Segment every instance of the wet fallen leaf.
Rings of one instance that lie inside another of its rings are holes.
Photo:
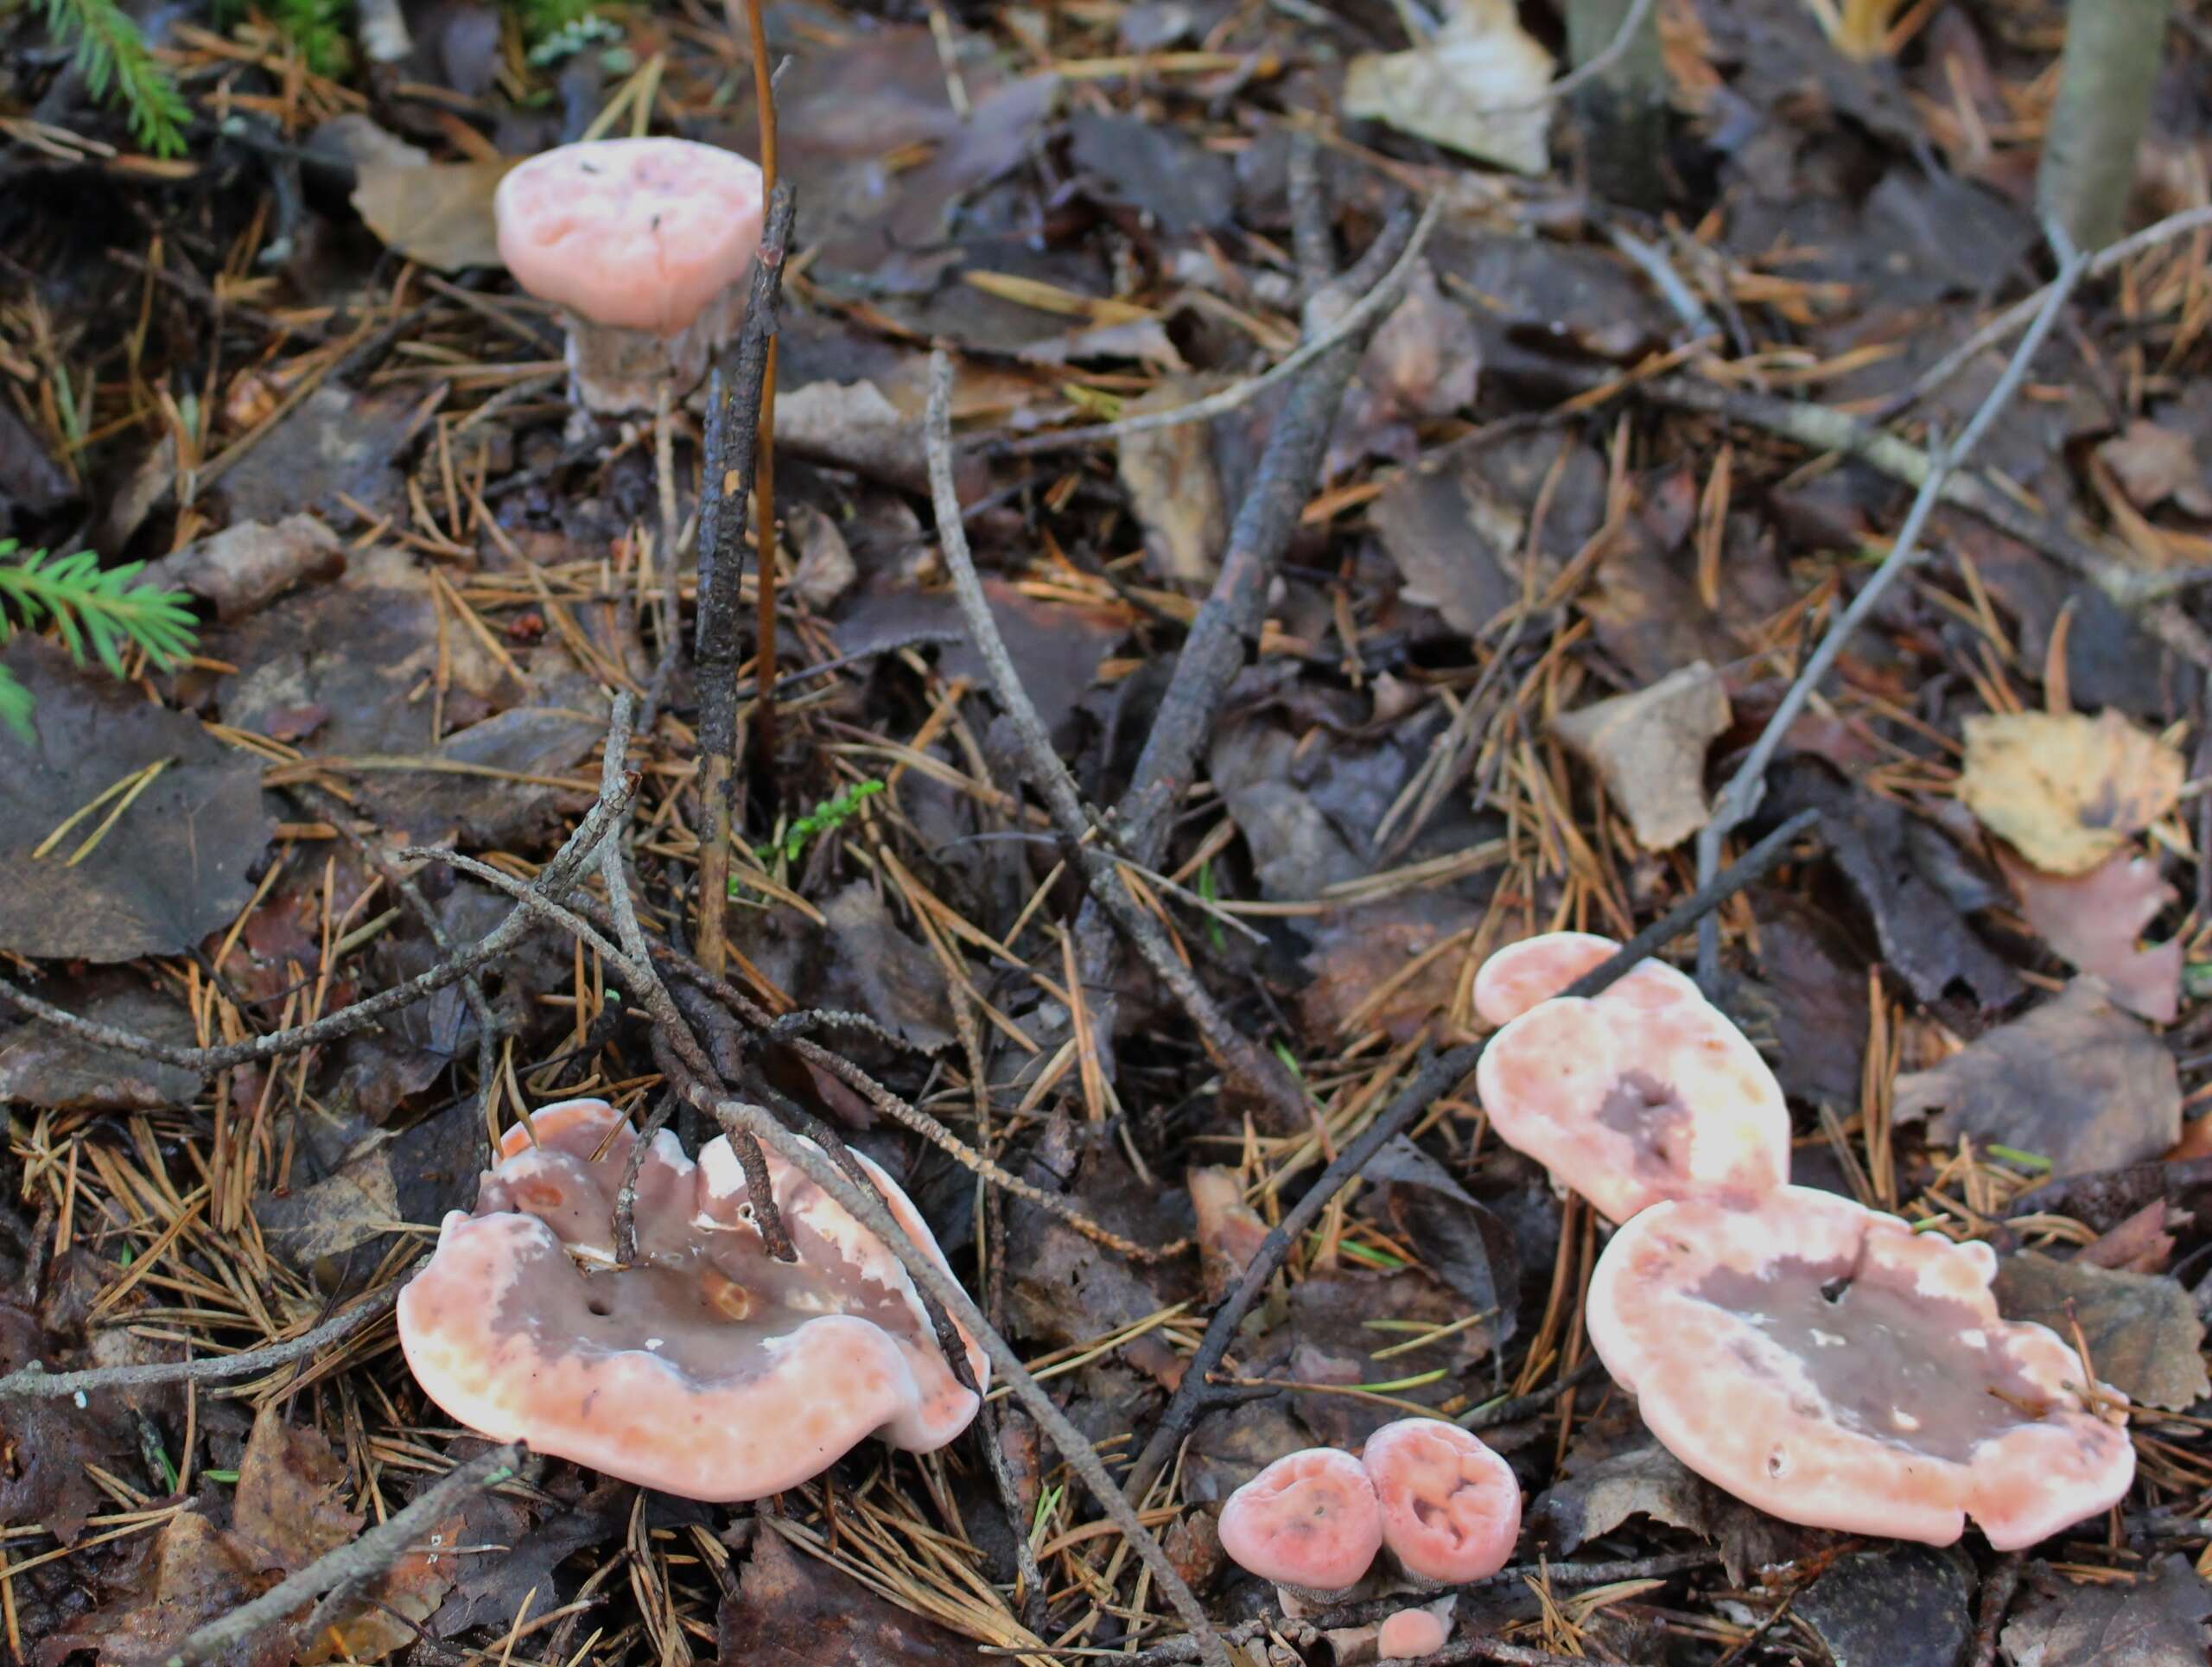
[[[841,1569],[830,1568],[796,1551],[764,1517],[754,1526],[753,1548],[734,1594],[723,1599],[717,1618],[720,1667],[823,1667],[836,1662],[884,1664],[886,1667],[968,1667],[976,1659],[976,1644],[876,1595]]]
[[[2030,926],[2054,951],[2080,970],[2102,979],[2120,1004],[2152,1021],[2171,1024],[2177,1015],[2184,954],[2179,938],[2145,948],[2139,940],[2146,926],[2177,894],[2162,877],[2157,856],[2121,849],[2082,875],[2068,876],[2044,874],[1999,847],[1998,863],[2011,885]]]
[[[352,203],[370,229],[391,249],[411,260],[449,273],[474,266],[501,266],[492,200],[500,181],[520,158],[412,165],[404,162],[367,161],[360,164]]]
[[[142,1110],[189,1104],[202,1085],[199,1075],[127,1051],[100,1048],[31,1019],[11,1027],[0,1018],[0,1100],[41,1107]],[[189,1014],[181,1004],[129,972],[117,971],[40,985],[37,993],[54,1004],[95,1021],[177,1046],[191,1047],[197,1040]]]
[[[2159,1557],[2135,1579],[2073,1584],[2052,1575],[2046,1588],[2027,1602],[2002,1631],[2001,1640],[2011,1667],[2202,1667],[2206,1657],[2206,1621],[2212,1614],[2212,1588],[2181,1555]]]
[[[1723,1495],[1653,1441],[1609,1455],[1579,1469],[1570,1455],[1568,1477],[1541,1492],[1532,1504],[1529,1521],[1540,1545],[1559,1555],[1569,1554],[1586,1542],[1611,1532],[1630,1518],[1640,1515],[1709,1537],[1715,1532],[1716,1511]]]
[[[1989,830],[2007,840],[2036,868],[2060,875],[2079,875],[2113,856],[2130,837],[2174,807],[2187,770],[2181,754],[2109,709],[2094,720],[2081,715],[2029,712],[1969,717],[1965,722],[1966,752],[1959,795]]]
[[[1897,805],[1854,788],[1819,760],[1802,756],[1787,759],[1770,773],[1766,811],[1780,817],[1807,808],[1817,809],[1830,855],[1872,919],[1884,958],[1925,1002],[1940,1002],[1955,985],[1961,985],[1983,1009],[2002,1008],[2017,997],[2022,987],[2015,972],[1974,934],[1942,888],[1943,872],[1929,858],[1926,839],[1942,840],[1929,829],[1922,838],[1910,815]]]
[[[2098,1377],[2139,1403],[2172,1410],[2184,1409],[2212,1392],[2200,1348],[2206,1331],[2190,1292],[2171,1276],[2120,1271],[2024,1250],[2002,1261],[1993,1288],[2006,1319],[2037,1320],[2070,1339],[2072,1320],[2078,1320]]]
[[[287,1422],[280,1401],[264,1404],[257,1417],[240,1462],[232,1511],[232,1534],[268,1559],[264,1566],[294,1572],[353,1538],[362,1524],[361,1514],[345,1509],[339,1498],[346,1479],[346,1467],[320,1430]]]
[[[1970,1136],[1980,1144],[1999,1143],[2049,1161],[2054,1176],[2080,1174],[2142,1161],[2167,1151],[2181,1133],[2182,1097],[2174,1057],[2142,1023],[2114,1006],[2094,979],[2073,982],[2060,996],[1988,1033],[1931,1069],[1899,1076],[1895,1085],[1894,1117],[1905,1123],[1940,1111],[1929,1126],[1934,1138],[1948,1142]]]
[[[521,1506],[496,1494],[479,1494],[466,1505],[461,1533],[447,1545],[496,1545],[509,1548],[499,1556],[456,1555],[449,1549],[444,1562],[455,1583],[430,1623],[434,1636],[452,1638],[477,1625],[509,1625],[534,1588],[533,1613],[543,1614],[554,1607],[577,1581],[558,1584],[554,1572],[566,1559],[620,1528],[636,1495],[626,1483],[604,1482],[571,1505],[550,1511],[534,1528]]]
[[[1521,27],[1512,0],[1449,0],[1446,21],[1433,40],[1411,50],[1385,54],[1361,54],[1348,67],[1344,98],[1345,115],[1382,121],[1394,128],[1522,173],[1541,175],[1548,165],[1549,109],[1543,98],[1554,64],[1551,54]]]
[[[2139,509],[2148,510],[2171,497],[2178,498],[2192,513],[2203,514],[2212,506],[2203,490],[2203,472],[2196,458],[2194,441],[2190,435],[2139,417],[2129,423],[2125,430],[2099,444],[2095,455],[2107,467],[2129,499]]]
[[[1404,296],[1371,339],[1345,396],[1324,468],[1324,479],[1333,479],[1370,454],[1410,462],[1419,453],[1415,423],[1449,416],[1473,402],[1481,365],[1479,336],[1466,309],[1441,295],[1433,267],[1422,260],[1409,275]]]
[[[1328,1046],[1350,1034],[1378,1028],[1400,1043],[1439,1019],[1460,995],[1469,948],[1429,954],[1446,940],[1480,924],[1481,908],[1440,894],[1328,912],[1308,923],[1313,945],[1304,959],[1309,978],[1298,995],[1299,1017],[1316,1045]]]
[[[929,950],[896,922],[874,884],[865,880],[852,882],[822,904],[834,943],[830,989],[834,993],[850,992],[848,999],[835,1004],[855,1007],[925,1053],[948,1047],[955,1041],[943,967]]]
[[[143,582],[184,590],[213,606],[217,619],[226,622],[243,618],[300,582],[332,579],[346,568],[345,546],[324,525],[308,515],[292,515],[273,524],[245,521],[232,525],[148,565]]]
[[[1791,1613],[1818,1637],[1834,1667],[1956,1667],[1974,1628],[1968,1604],[1974,1583],[1972,1565],[1957,1549],[1910,1545],[1891,1545],[1848,1554],[1834,1562],[1795,1599]]]
[[[1227,225],[1236,207],[1234,168],[1227,158],[1205,149],[1189,136],[1167,124],[1083,109],[1068,124],[1071,162],[1089,176],[1090,191],[1141,212],[1167,232],[1179,235]]]
[[[1479,1334],[1493,1351],[1512,1339],[1523,1270],[1510,1233],[1500,1218],[1468,1195],[1444,1167],[1402,1135],[1377,1153],[1363,1173],[1363,1180],[1380,1187],[1382,1209],[1398,1238],[1416,1253],[1422,1267],[1465,1301],[1470,1314],[1485,1317],[1467,1330]]]
[[[19,636],[0,659],[35,697],[35,739],[29,744],[0,731],[0,769],[10,786],[0,797],[0,947],[33,958],[112,962],[183,951],[229,924],[252,894],[251,875],[275,831],[261,789],[259,760],[214,741],[194,719],[154,704],[98,670],[79,671],[57,647]],[[34,856],[63,822],[110,794],[41,856]]]
[[[261,1568],[255,1555],[194,1507],[168,1518],[141,1555],[132,1587],[39,1645],[34,1658],[39,1667],[59,1667],[79,1650],[96,1650],[100,1667],[136,1667],[163,1658],[193,1631],[258,1595],[278,1577]],[[289,1628],[277,1624],[260,1630],[222,1658],[224,1667],[286,1667],[294,1656]]]
[[[227,508],[229,522],[277,522],[295,513],[314,512],[334,516],[405,510],[405,478],[393,461],[429,417],[416,384],[362,394],[334,382],[325,382],[282,418],[209,490]]]
[[[1702,785],[1707,751],[1731,722],[1730,704],[1721,679],[1710,665],[1700,660],[1644,690],[1617,696],[1554,718],[1552,731],[1573,751],[1599,771],[1611,797],[1626,814],[1639,843],[1651,850],[1670,849],[1706,824],[1709,814]]]

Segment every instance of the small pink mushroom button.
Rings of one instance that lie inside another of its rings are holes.
[[[1595,1348],[1660,1442],[1693,1471],[1761,1511],[1806,1525],[1944,1544],[1958,1540],[1970,1515],[1998,1549],[2023,1549],[2114,1505],[2128,1490],[2136,1466],[2117,1390],[2088,1384],[2080,1357],[2045,1327],[2002,1320],[1990,1288],[1996,1258],[1986,1244],[1957,1243],[1821,1190],[1786,1186],[1749,1203],[1690,1199],[1655,1206],[1620,1228],[1599,1260],[1587,1294],[1587,1326]]]
[[[411,1372],[434,1403],[469,1428],[677,1495],[717,1502],[755,1499],[811,1479],[871,1434],[911,1452],[935,1451],[966,1428],[979,1404],[944,1359],[910,1278],[890,1250],[772,1148],[766,1154],[773,1193],[799,1257],[791,1264],[771,1257],[753,1220],[743,1174],[726,1138],[709,1142],[695,1166],[670,1132],[658,1134],[639,1166],[636,1213],[639,1259],[626,1269],[613,1265],[611,1213],[635,1136],[606,1103],[585,1099],[536,1113],[537,1146],[521,1129],[508,1131],[499,1163],[483,1178],[475,1213],[449,1212],[430,1262],[397,1298],[399,1338]],[[890,1177],[862,1158],[895,1218],[926,1251],[938,1251],[918,1213]],[[988,1384],[988,1362],[969,1344],[976,1382]]]
[[[1376,1639],[1378,1654],[1382,1660],[1408,1659],[1432,1654],[1443,1649],[1451,1634],[1448,1622],[1427,1607],[1402,1610],[1383,1620]]]
[[[1608,940],[1560,934],[1515,946],[1492,960],[1512,958],[1494,977],[1488,964],[1478,977],[1478,999],[1489,977],[1487,1013],[1503,1014],[1532,998],[1490,1039],[1477,1070],[1478,1098],[1501,1139],[1546,1165],[1558,1185],[1583,1194],[1609,1220],[1619,1223],[1664,1199],[1721,1193],[1758,1194],[1787,1182],[1790,1122],[1780,1085],[1751,1044],[1682,973],[1647,960],[1595,998],[1540,997],[1592,968],[1615,948]]]
[[[1365,1576],[1382,1543],[1383,1530],[1375,1489],[1360,1461],[1338,1448],[1312,1448],[1278,1459],[1230,1496],[1219,1517],[1218,1530],[1224,1551],[1240,1566],[1301,1598],[1323,1599],[1353,1587]]]
[[[669,137],[582,141],[543,152],[508,172],[494,195],[499,254],[523,289],[563,308],[569,323],[567,357],[575,390],[587,408],[605,413],[652,408],[661,392],[678,398],[699,381],[712,353],[736,330],[744,309],[743,283],[763,234],[762,173],[751,162],[716,147]]]
[[[1382,1541],[1408,1576],[1429,1586],[1461,1584],[1494,1574],[1509,1562],[1519,1535],[1522,1502],[1518,1481],[1507,1461],[1475,1435],[1440,1419],[1411,1418],[1387,1424],[1369,1438],[1361,1460],[1379,1504]]]

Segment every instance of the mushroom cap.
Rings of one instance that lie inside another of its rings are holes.
[[[1985,1244],[1959,1244],[1817,1189],[1785,1186],[1738,1208],[1716,1200],[1681,1200],[1652,1207],[1619,1229],[1599,1259],[1588,1289],[1587,1321],[1591,1339],[1614,1379],[1637,1396],[1643,1418],[1662,1444],[1696,1473],[1764,1511],[1802,1524],[1943,1544],[1957,1540],[1970,1513],[1998,1549],[2024,1548],[2117,1502],[2132,1481],[2136,1457],[2126,1429],[2082,1407],[2082,1362],[2046,1327],[2002,1320],[1990,1288],[1996,1257]]]
[[[1427,1608],[1408,1608],[1390,1615],[1382,1624],[1376,1640],[1379,1656],[1384,1659],[1401,1659],[1428,1655],[1442,1649],[1450,1638],[1448,1623]]]
[[[1369,1438],[1362,1460],[1379,1503],[1383,1542],[1408,1574],[1424,1581],[1454,1585],[1482,1578],[1504,1567],[1518,1539],[1522,1511],[1521,1487],[1509,1463],[1474,1435],[1442,1420],[1415,1417],[1388,1423]]]
[[[1501,1139],[1545,1164],[1559,1184],[1581,1193],[1608,1219],[1620,1223],[1661,1199],[1720,1192],[1763,1193],[1789,1180],[1790,1127],[1787,1105],[1776,1078],[1747,1039],[1678,971],[1646,961],[1595,998],[1554,997],[1529,1007],[1490,1038],[1477,1070],[1478,1095]]]
[[[1472,992],[1478,1016],[1492,1026],[1502,1027],[1540,1003],[1554,997],[1571,984],[1609,959],[1622,945],[1613,938],[1582,932],[1557,931],[1522,940],[1490,955],[1478,971]],[[1667,994],[1700,996],[1694,980],[1665,963],[1650,958],[1639,963],[1607,991],[1626,995],[1649,984],[1654,1000],[1662,1000]]]
[[[744,276],[761,239],[764,212],[761,171],[753,162],[717,147],[672,137],[598,139],[563,145],[531,157],[505,174],[493,202],[499,254],[519,284],[533,296],[560,304],[588,321],[674,336],[690,324],[715,297]]]
[[[1338,1448],[1304,1449],[1279,1459],[1229,1496],[1217,1523],[1222,1546],[1233,1561],[1253,1574],[1300,1591],[1322,1594],[1338,1593],[1357,1584],[1366,1574],[1382,1543],[1382,1527],[1375,1490],[1360,1461]]]
[[[742,1171],[725,1137],[708,1143],[695,1166],[670,1131],[658,1133],[639,1168],[636,1211],[639,1264],[613,1269],[611,1211],[635,1136],[613,1107],[587,1099],[535,1113],[536,1147],[523,1129],[507,1131],[499,1164],[483,1178],[476,1213],[449,1212],[430,1263],[398,1296],[398,1332],[410,1367],[430,1399],[467,1427],[671,1493],[716,1502],[754,1499],[810,1479],[871,1433],[912,1452],[939,1448],[968,1426],[979,1404],[945,1364],[910,1280],[890,1250],[773,1148],[764,1149],[774,1195],[799,1256],[795,1264],[771,1259],[753,1224]],[[861,1157],[902,1227],[943,1264],[931,1235],[896,1183]],[[976,1382],[988,1384],[988,1363],[969,1342]]]

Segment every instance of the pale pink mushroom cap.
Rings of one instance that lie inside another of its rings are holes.
[[[1521,1487],[1509,1463],[1474,1435],[1439,1419],[1411,1418],[1387,1424],[1369,1438],[1362,1461],[1379,1501],[1383,1543],[1408,1574],[1421,1581],[1454,1585],[1483,1578],[1504,1567],[1518,1539],[1522,1511]]]
[[[799,1256],[795,1264],[770,1258],[753,1224],[742,1173],[725,1137],[709,1142],[695,1166],[670,1132],[658,1133],[640,1167],[635,1216],[641,1266],[613,1270],[611,1212],[634,1135],[604,1102],[577,1100],[535,1113],[536,1148],[521,1128],[507,1131],[499,1163],[484,1179],[475,1214],[448,1213],[430,1263],[398,1296],[398,1333],[410,1368],[432,1401],[469,1428],[668,1492],[714,1502],[754,1499],[810,1479],[871,1433],[909,1451],[934,1451],[967,1428],[979,1403],[950,1373],[907,1275],[888,1249],[772,1148],[765,1151],[774,1195]],[[934,1256],[937,1246],[900,1188],[862,1157],[901,1226]],[[988,1385],[988,1363],[969,1343],[976,1381]]]
[[[1360,1461],[1338,1448],[1313,1448],[1294,1453],[1275,1461],[1230,1496],[1219,1517],[1218,1530],[1223,1548],[1234,1562],[1255,1575],[1303,1593],[1333,1594],[1354,1586],[1365,1575],[1382,1543],[1382,1528],[1375,1491]]]
[[[530,294],[562,305],[587,321],[671,336],[688,328],[718,295],[743,277],[761,240],[764,212],[761,170],[730,151],[685,140],[653,137],[594,140],[560,146],[523,162],[503,178],[493,198],[499,253],[515,278]]]
[[[1428,1655],[1442,1649],[1451,1636],[1447,1623],[1427,1608],[1412,1608],[1395,1613],[1382,1622],[1376,1641],[1379,1656],[1385,1659],[1402,1659]]]
[[[1957,1541],[1970,1514],[1998,1549],[2025,1548],[2118,1502],[2131,1485],[2136,1457],[2125,1428],[2084,1409],[2082,1360],[2049,1328],[2002,1320],[1989,1287],[1997,1264],[1986,1244],[1956,1243],[1820,1190],[1787,1186],[1745,1207],[1688,1200],[1654,1206],[1621,1228],[1600,1257],[1587,1292],[1588,1333],[1613,1378],[1637,1397],[1642,1417],[1662,1445],[1693,1471],[1756,1508],[1800,1524],[1942,1544]]]
[[[1610,938],[1581,932],[1559,932],[1538,935],[1503,948],[1489,957],[1477,973],[1472,996],[1478,1015],[1490,1025],[1501,1027],[1543,1002],[1556,996],[1571,984],[1607,961],[1622,945]],[[1681,995],[1700,996],[1693,979],[1663,963],[1649,958],[1638,964],[1606,992],[1630,995],[1649,986],[1654,1001]]]
[[[1478,1096],[1501,1139],[1546,1165],[1556,1182],[1585,1196],[1607,1219],[1619,1223],[1662,1199],[1728,1192],[1758,1194],[1788,1180],[1790,1121],[1781,1087],[1751,1045],[1683,974],[1647,961],[1594,999],[1556,997],[1531,1006],[1491,1036],[1477,1069]]]

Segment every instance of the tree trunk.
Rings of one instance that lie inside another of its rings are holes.
[[[2082,248],[2096,249],[2113,241],[2124,229],[2135,175],[2137,154],[2145,129],[2170,10],[2170,0],[2071,0],[2062,58],[2059,91],[2047,128],[2038,180],[2039,207]]]
[[[1601,198],[1633,207],[1656,208],[1664,199],[1663,168],[1669,92],[1657,27],[1658,3],[1652,0],[1617,57],[1575,95],[1573,105],[1583,136],[1592,190]],[[1634,0],[1568,0],[1567,13],[1568,54],[1576,67],[1588,63],[1613,45],[1633,9]]]

